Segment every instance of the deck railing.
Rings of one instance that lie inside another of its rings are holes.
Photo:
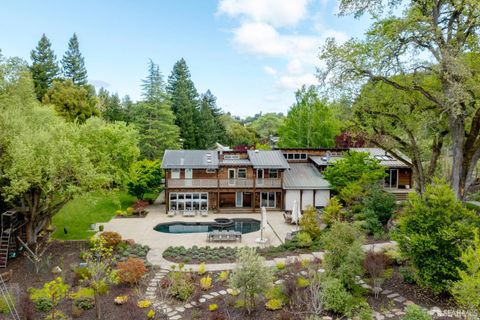
[[[217,188],[217,186],[221,188],[253,188],[254,184],[254,179],[222,179],[218,180],[218,185],[216,179],[168,179],[167,183],[169,188]],[[282,184],[281,179],[273,179],[268,178],[264,179],[256,179],[255,183],[257,188],[280,188]]]

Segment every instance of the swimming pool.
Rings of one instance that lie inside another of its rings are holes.
[[[162,223],[155,226],[154,230],[159,232],[176,234],[195,233],[210,232],[216,230],[232,230],[240,232],[243,234],[254,232],[260,230],[260,221],[255,219],[247,218],[236,218],[230,219],[222,218],[218,218],[210,222],[182,222],[178,221],[166,223]]]

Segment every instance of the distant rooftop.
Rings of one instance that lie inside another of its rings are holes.
[[[387,167],[396,168],[405,168],[409,167],[408,165],[394,157],[393,155],[384,150],[380,148],[349,148],[348,150],[359,152],[364,152],[369,153],[371,157],[376,159],[380,161],[380,165]],[[334,163],[344,157],[336,155],[326,156],[310,156],[310,159],[316,164],[320,166],[325,166]],[[403,158],[407,162],[411,163],[411,159],[402,153],[397,152],[397,154]]]
[[[249,158],[252,163],[254,168],[266,168],[287,169],[290,167],[288,163],[284,157],[281,151],[277,150],[248,150],[248,154]]]
[[[163,169],[179,169],[183,168],[196,169],[216,169],[219,167],[218,154],[218,150],[166,150],[163,157],[162,166]]]
[[[290,170],[286,170],[284,174],[284,180],[283,185],[284,189],[329,189],[330,185],[327,180],[323,178],[322,174],[310,163],[290,163]]]

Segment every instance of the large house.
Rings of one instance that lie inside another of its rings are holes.
[[[321,173],[327,166],[332,165],[351,149],[296,149],[257,150],[166,150],[161,166],[165,171],[165,192],[166,210],[179,212],[192,211],[237,212],[256,212],[262,206],[269,210],[292,210],[295,200],[303,210],[309,206],[324,207],[330,198],[331,188]],[[409,160],[406,156],[404,162],[398,160],[380,148],[354,148],[353,150],[367,152],[384,166],[387,173],[384,184],[386,190],[394,193],[398,200],[404,199],[412,184],[411,169],[408,165]]]

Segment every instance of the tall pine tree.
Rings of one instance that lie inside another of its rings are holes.
[[[226,141],[226,131],[224,126],[219,117],[223,114],[222,110],[216,105],[216,98],[209,89],[201,97],[198,121],[201,125],[201,129],[199,129],[197,133],[198,143],[198,147],[203,149],[212,147],[216,142],[225,143]]]
[[[79,49],[79,44],[78,39],[75,33],[70,39],[68,45],[68,49],[65,53],[62,59],[62,66],[63,76],[67,79],[71,79],[74,84],[79,85],[87,85],[87,71],[85,65],[84,59]]]
[[[30,69],[34,83],[36,96],[41,101],[47,91],[53,84],[53,80],[57,78],[59,74],[59,69],[55,54],[51,47],[51,43],[44,33],[33,51],[31,51],[31,58],[32,62]]]
[[[144,101],[138,103],[135,109],[135,122],[140,129],[141,139],[140,147],[142,155],[146,158],[154,160],[162,158],[165,149],[177,149],[181,147],[179,129],[175,122],[175,117],[168,100],[166,94],[161,73],[158,66],[150,60],[148,68],[148,74],[142,85],[142,94]]]
[[[192,149],[199,148],[198,141],[198,126],[202,125],[199,121],[198,98],[198,94],[192,81],[188,67],[184,59],[183,58],[175,63],[171,74],[168,79],[167,92],[172,105],[172,109],[176,117],[176,123],[180,129],[180,135],[183,141],[183,145],[185,149]]]

